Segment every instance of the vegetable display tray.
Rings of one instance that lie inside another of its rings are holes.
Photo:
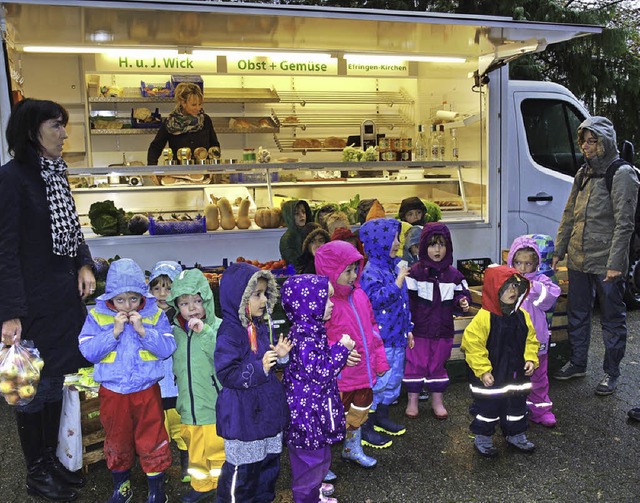
[[[175,221],[159,221],[150,216],[149,221],[149,233],[152,235],[168,235],[177,234],[200,233],[206,233],[206,217],[197,217],[193,220]]]

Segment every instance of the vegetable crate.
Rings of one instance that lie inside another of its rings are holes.
[[[83,456],[83,471],[87,473],[89,465],[94,464],[105,459],[104,452],[104,445],[105,433],[100,421],[99,413],[100,401],[98,396],[87,397],[87,392],[80,392],[81,426],[82,434]]]

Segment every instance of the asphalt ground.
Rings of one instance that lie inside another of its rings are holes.
[[[418,419],[404,418],[406,395],[401,396],[400,403],[391,409],[392,419],[406,423],[408,433],[396,439],[390,448],[383,450],[364,449],[379,460],[376,468],[369,470],[341,461],[339,446],[334,447],[332,469],[338,476],[334,497],[341,503],[424,502],[630,502],[640,502],[640,424],[627,420],[627,410],[640,404],[640,311],[629,313],[627,353],[622,364],[622,375],[616,394],[606,397],[595,396],[594,390],[602,375],[603,346],[597,316],[594,322],[588,376],[567,381],[551,381],[551,394],[558,423],[554,430],[532,424],[527,436],[537,445],[534,454],[524,454],[509,448],[499,433],[494,438],[500,452],[496,459],[484,459],[473,449],[469,426],[471,419],[468,410],[471,400],[466,382],[455,382],[444,395],[450,418],[445,421],[435,420],[428,402],[421,402]],[[3,400],[0,409],[0,424],[4,433],[0,446],[0,503],[43,501],[27,496],[24,485],[25,469],[11,408]],[[106,502],[112,490],[110,474],[103,461],[89,467],[86,486],[80,491],[79,502]],[[189,487],[179,481],[179,457],[174,455],[174,464],[168,471],[167,491],[170,502],[178,502]],[[291,503],[289,462],[284,450],[276,503]],[[146,501],[146,480],[137,466],[132,477],[133,503]]]

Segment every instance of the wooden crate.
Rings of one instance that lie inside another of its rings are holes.
[[[469,312],[464,316],[458,316],[454,317],[454,341],[451,356],[449,360],[464,360],[464,355],[460,349],[463,334],[465,329],[478,311],[477,307],[471,306]]]
[[[103,445],[105,437],[105,433],[100,422],[100,417],[96,414],[91,414],[99,411],[100,403],[99,397],[95,397],[87,398],[85,391],[80,393],[81,425],[82,433],[83,455],[83,471],[87,472],[90,465],[105,459]]]

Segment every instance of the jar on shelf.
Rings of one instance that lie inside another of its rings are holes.
[[[257,160],[255,149],[251,148],[245,148],[247,149],[243,149],[243,163],[256,163],[256,158]]]

